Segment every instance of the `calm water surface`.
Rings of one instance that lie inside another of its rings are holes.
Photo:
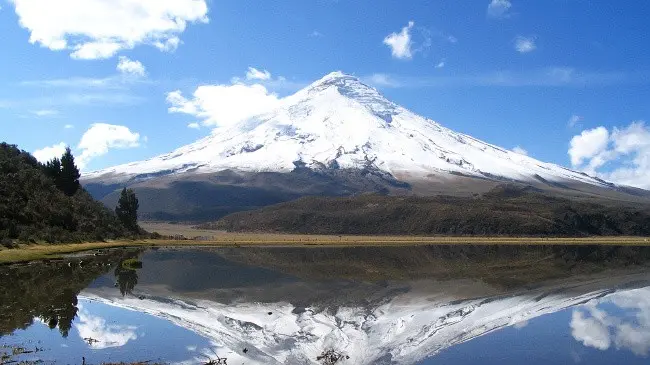
[[[0,347],[4,363],[23,361],[74,364],[92,364],[140,361],[163,363],[203,363],[221,358],[224,364],[646,364],[650,361],[650,248],[624,247],[423,246],[419,247],[349,248],[271,248],[112,250],[74,257],[61,261],[0,267]]]

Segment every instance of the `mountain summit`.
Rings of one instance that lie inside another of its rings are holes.
[[[248,172],[274,172],[287,173],[299,168],[322,169],[370,169],[389,174],[398,179],[422,179],[460,176],[491,180],[554,183],[583,183],[605,187],[611,184],[575,171],[553,164],[543,162],[478,140],[470,136],[452,131],[429,119],[420,116],[386,99],[375,89],[365,84],[355,77],[339,72],[333,72],[296,93],[281,100],[278,107],[271,112],[251,118],[231,127],[215,129],[211,135],[174,151],[145,161],[130,163],[87,174],[86,180],[110,182],[124,182],[134,179],[140,180],[167,175],[213,173],[225,170]]]

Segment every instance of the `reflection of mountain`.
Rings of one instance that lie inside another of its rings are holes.
[[[211,339],[219,356],[226,357],[234,363],[261,364],[311,364],[324,351],[332,349],[350,356],[345,364],[413,364],[444,349],[501,328],[606,296],[616,290],[650,284],[650,274],[617,276],[608,275],[545,285],[533,289],[474,297],[475,292],[486,292],[485,286],[468,280],[457,280],[441,283],[426,280],[398,283],[389,283],[383,287],[376,287],[368,301],[360,301],[356,306],[351,303],[345,306],[319,308],[318,303],[308,307],[299,307],[284,301],[272,302],[242,301],[226,304],[169,292],[164,301],[152,296],[142,300],[129,297],[122,299],[113,291],[98,289],[86,291],[81,295],[115,305],[162,317]],[[292,292],[297,298],[304,287],[295,287],[293,291],[286,287],[276,289],[283,293]],[[233,298],[237,296],[238,289],[229,289]],[[275,291],[275,287],[257,290]],[[332,290],[329,295],[337,296],[336,290]],[[296,284],[285,284],[290,287]]]
[[[111,267],[115,265],[125,258],[137,255],[139,251],[110,250],[96,256],[90,255],[63,261],[54,261],[30,265],[16,265],[0,267],[0,274],[3,284],[0,293],[0,335],[8,334],[19,328],[25,329],[32,324],[34,318],[40,318],[51,328],[58,328],[63,336],[67,336],[73,321],[77,314],[77,294],[94,280],[109,271]]]
[[[485,246],[461,247],[429,247],[397,248],[300,249],[280,248],[183,250],[150,252],[143,256],[144,269],[139,272],[137,295],[123,298],[111,287],[89,288],[80,295],[121,307],[125,307],[167,319],[211,339],[217,348],[217,353],[228,358],[230,363],[287,364],[316,364],[316,358],[324,351],[332,349],[350,356],[344,364],[415,363],[443,349],[507,326],[603,297],[615,291],[650,285],[650,274],[643,273],[645,266],[622,267],[645,262],[649,249],[633,248],[524,247]]]

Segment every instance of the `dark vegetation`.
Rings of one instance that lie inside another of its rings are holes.
[[[229,215],[214,223],[201,225],[202,228],[223,229],[230,231],[252,231],[312,234],[402,235],[485,235],[526,236],[563,236],[620,235],[643,236],[650,235],[650,206],[644,205],[633,207],[574,200],[548,195],[534,188],[502,184],[482,196],[468,197],[436,196],[432,197],[363,195],[343,198],[308,197],[247,212],[240,212]]]
[[[91,197],[79,184],[79,171],[75,165],[73,155],[68,148],[61,159],[54,159],[45,164],[41,164],[30,154],[6,143],[0,143],[0,241],[4,246],[11,247],[17,242],[32,243],[53,243],[95,241],[138,236],[145,233],[133,221],[133,212],[128,213],[129,220],[121,220],[109,209]],[[132,204],[127,207],[133,208]]]

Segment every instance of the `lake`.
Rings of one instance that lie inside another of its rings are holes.
[[[154,363],[195,364],[457,364],[650,364],[650,247],[558,246],[437,245],[406,247],[350,247],[346,248],[300,247],[115,249],[77,255],[61,260],[0,267],[2,286],[0,297],[0,351],[3,362],[90,364],[147,361]]]

